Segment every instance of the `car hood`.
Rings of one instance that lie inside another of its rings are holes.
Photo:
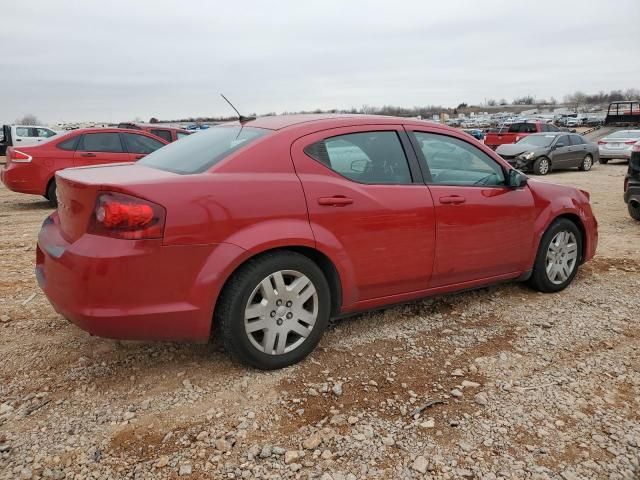
[[[533,151],[537,154],[545,153],[548,149],[548,147],[540,147],[532,145],[526,144],[505,144],[498,147],[496,153],[503,155],[515,156],[525,152]]]

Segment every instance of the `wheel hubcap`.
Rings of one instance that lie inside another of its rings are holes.
[[[583,162],[583,166],[585,170],[587,170],[591,167],[592,161],[592,160],[590,156],[586,156]]]
[[[545,174],[548,172],[549,166],[548,161],[546,160],[541,160],[539,168],[541,174]]]
[[[554,284],[561,284],[569,278],[576,266],[578,256],[576,236],[571,232],[563,231],[556,234],[549,245],[546,257],[546,271],[548,279]]]
[[[291,270],[283,270],[274,273],[263,279],[254,289],[250,296],[245,308],[244,321],[245,331],[249,340],[255,348],[264,353],[271,355],[281,355],[292,351],[300,346],[312,331],[318,315],[318,295],[315,287],[308,277],[299,272]]]

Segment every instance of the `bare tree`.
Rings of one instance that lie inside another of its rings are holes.
[[[33,114],[25,114],[21,119],[17,119],[14,124],[21,125],[39,125],[40,123],[39,119]]]
[[[490,99],[487,101],[487,105],[489,106],[493,106],[492,107],[497,105],[497,103],[495,99]]]

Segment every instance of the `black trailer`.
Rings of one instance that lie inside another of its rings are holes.
[[[607,114],[605,118],[604,124],[612,126],[632,126],[636,125],[640,126],[640,101],[636,100],[631,101],[618,101],[610,103]]]

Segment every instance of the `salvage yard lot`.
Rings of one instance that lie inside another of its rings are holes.
[[[600,242],[596,258],[582,268],[573,284],[560,294],[544,295],[515,283],[427,300],[339,321],[327,332],[318,349],[303,363],[277,372],[259,372],[234,363],[215,345],[120,342],[91,337],[56,314],[38,288],[33,273],[36,237],[43,219],[52,211],[45,200],[0,189],[0,474],[0,478],[89,478],[204,478],[565,478],[639,478],[640,469],[640,225],[628,217],[621,192],[626,164],[597,165],[591,172],[557,172],[543,179],[587,189],[599,222]]]

